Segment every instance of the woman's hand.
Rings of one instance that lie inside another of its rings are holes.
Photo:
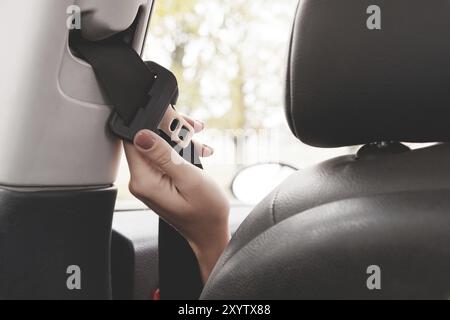
[[[156,134],[148,130],[143,130],[136,135],[134,145],[125,144],[125,150],[131,174],[130,191],[167,222],[176,228],[190,244],[198,259],[203,279],[205,283],[217,261],[228,244],[230,237],[228,224],[229,210],[229,203],[223,191],[206,173],[183,159],[161,138]],[[197,144],[196,150],[204,156],[211,155],[213,151],[209,147]],[[198,131],[203,128],[197,125],[193,127]]]

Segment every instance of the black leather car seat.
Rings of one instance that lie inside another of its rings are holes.
[[[357,154],[333,159],[293,175],[259,204],[237,232],[221,258],[203,292],[202,299],[421,299],[450,299],[450,144],[442,143],[412,151],[399,142],[450,142],[450,0],[425,1],[421,0],[302,0],[299,6],[292,35],[287,82],[286,107],[289,125],[298,138],[311,145],[321,147],[364,145]],[[376,4],[380,10],[381,29],[370,29],[366,22],[371,17],[368,7]],[[378,266],[381,289],[367,286],[371,266]]]

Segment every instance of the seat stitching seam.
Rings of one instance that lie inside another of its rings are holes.
[[[278,224],[277,223],[275,210],[276,202],[281,191],[281,188],[278,188],[278,189],[274,195],[273,199],[272,200],[271,209],[270,207],[272,219],[274,225]]]

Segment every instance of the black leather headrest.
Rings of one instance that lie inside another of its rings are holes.
[[[423,142],[439,142],[450,141],[450,0],[302,0],[299,5],[293,32],[290,53],[287,87],[287,115],[290,126],[295,135],[307,144],[322,147],[336,147],[384,141]]]

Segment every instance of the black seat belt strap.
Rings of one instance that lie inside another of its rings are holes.
[[[70,43],[72,50],[92,66],[99,81],[115,110],[110,119],[110,128],[118,136],[128,142],[132,142],[136,133],[143,129],[148,129],[158,133],[175,148],[180,143],[167,134],[159,130],[158,127],[166,112],[168,107],[175,104],[178,97],[178,88],[176,79],[171,72],[153,62],[145,63],[135,51],[118,36],[99,42],[93,42],[82,39],[80,32],[71,35]],[[159,273],[161,298],[167,300],[194,300],[199,298],[203,286],[197,260],[188,242],[171,226],[160,219],[159,242]],[[200,160],[193,154],[189,154],[191,162],[201,168]],[[179,152],[187,159],[185,152],[193,152],[192,142],[188,148]]]
[[[107,40],[98,43],[85,41],[72,42],[72,48],[76,48],[78,53],[91,64],[102,86],[115,108],[115,111],[124,119],[126,123],[131,123],[140,107],[144,106],[148,100],[147,92],[148,94],[154,83],[154,75],[143,66],[143,62],[137,53],[126,45],[121,46],[111,40]]]

